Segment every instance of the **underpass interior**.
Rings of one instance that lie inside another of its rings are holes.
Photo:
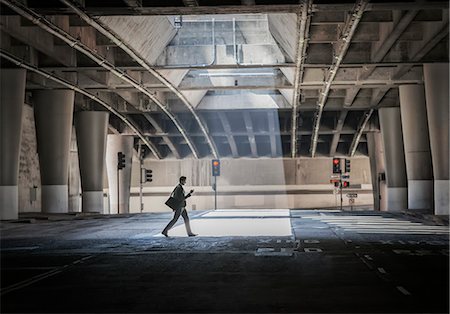
[[[449,48],[449,1],[349,1],[175,0],[171,1],[121,0],[107,2],[95,0],[0,0],[0,207],[1,313],[449,313]],[[164,204],[170,196],[178,197],[185,176],[186,212],[181,211],[184,197],[177,199],[177,212]],[[171,230],[164,229],[175,213],[189,214],[191,230],[187,228],[181,216]]]

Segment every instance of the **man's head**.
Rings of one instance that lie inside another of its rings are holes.
[[[179,181],[181,185],[185,185],[186,181],[186,177],[185,176],[181,176],[179,179]]]

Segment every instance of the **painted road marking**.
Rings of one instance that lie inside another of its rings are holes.
[[[322,249],[318,248],[304,248],[304,251],[307,252],[323,252]]]
[[[387,274],[388,273],[384,270],[385,269],[380,267],[376,269],[378,270],[378,271],[383,274]]]
[[[405,289],[405,288],[401,286],[397,286],[396,288],[405,295],[411,295],[411,293]]]

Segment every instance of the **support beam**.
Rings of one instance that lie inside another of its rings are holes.
[[[389,35],[386,38],[378,49],[374,53],[372,58],[372,62],[377,63],[381,62],[396,42],[413,20],[418,13],[415,9],[410,11],[406,12]],[[361,88],[359,87],[350,89],[343,104],[346,106],[351,106],[355,99]],[[360,73],[359,80],[367,80],[377,67],[375,66],[367,66],[369,67],[364,67],[362,73]]]
[[[348,112],[349,111],[345,109],[341,111],[339,118],[337,122],[336,129],[335,129],[332,141],[330,145],[330,149],[329,156],[332,157],[335,155],[339,141],[343,126],[344,126],[346,117],[347,117]]]
[[[199,5],[197,0],[183,0],[184,5],[187,7],[198,7]]]
[[[179,97],[191,113],[198,124],[208,143],[208,145],[214,158],[218,158],[217,150],[204,125],[201,121],[194,108],[183,94],[171,83],[166,79],[157,71],[152,68],[150,64],[149,64],[123,40],[119,38],[109,30],[106,26],[102,25],[93,19],[84,12],[78,8],[71,2],[67,0],[59,0],[68,7],[86,22],[115,43],[137,62],[145,68],[148,72],[154,76],[165,85],[174,93]],[[199,157],[193,144],[186,136],[186,140],[196,158]]]
[[[20,25],[20,17],[16,16],[1,16],[0,30],[14,38],[24,43],[55,60],[56,61],[65,66],[73,67],[76,66],[76,53],[68,47],[62,46],[56,46],[54,43],[54,39],[52,36],[41,29],[36,27],[24,27]]]
[[[349,155],[351,157],[353,157],[359,144],[360,140],[361,137],[372,114],[374,110],[373,108],[364,113],[359,122],[357,132],[354,136],[351,145],[350,144]]]
[[[235,158],[239,157],[239,155],[235,139],[234,138],[232,132],[231,127],[225,112],[223,112],[219,111],[218,114],[222,124],[231,149],[232,155]]]
[[[0,56],[21,67],[38,74],[43,76],[73,90],[82,94],[95,101],[122,120],[125,124],[129,126],[135,133],[153,153],[158,160],[160,157],[157,150],[154,146],[142,133],[142,131],[137,128],[122,114],[116,110],[112,104],[107,103],[103,100],[93,94],[90,93],[85,90],[80,88],[76,85],[62,79],[49,72],[43,71],[36,67],[32,66],[28,64],[23,60],[19,59],[12,55],[7,52],[0,49]]]
[[[359,144],[361,137],[366,125],[370,118],[373,113],[374,109],[378,108],[380,107],[380,103],[383,98],[389,90],[389,87],[384,87],[377,90],[374,90],[372,96],[370,104],[371,109],[365,112],[362,119],[359,124],[359,127],[353,138],[352,143],[349,150],[349,156],[353,156]]]
[[[174,143],[170,137],[166,135],[162,135],[162,138],[172,152],[174,156],[178,159],[181,159],[181,156],[179,152]],[[152,125],[155,129],[157,132],[164,133],[164,131],[159,123],[148,113],[143,113],[143,115]]]
[[[134,8],[138,8],[142,7],[142,0],[123,0],[124,3],[128,6]]]
[[[444,38],[448,37],[449,31],[449,18],[447,13],[443,19],[442,23],[442,27],[436,29],[433,33],[428,40],[424,40],[421,46],[414,52],[410,58],[410,62],[418,62],[427,54]],[[407,65],[402,65],[398,66],[397,70],[392,74],[392,79],[398,79],[410,71],[413,65],[409,64]]]
[[[250,115],[248,111],[244,111],[243,114],[245,124],[248,135],[249,142],[251,150],[252,157],[258,157],[257,147],[256,143],[256,139],[254,134],[253,125]]]
[[[271,110],[267,112],[268,118],[268,122],[270,137],[271,157],[276,157],[277,155],[277,142],[275,133],[276,131],[276,123],[278,126],[278,131],[279,129],[279,121],[276,121],[276,119],[279,116],[275,117],[275,111]]]
[[[180,132],[185,138],[195,157],[198,158],[198,154],[192,142],[188,137],[186,132],[184,129],[167,107],[158,100],[154,95],[154,94],[145,88],[138,82],[128,75],[123,70],[119,69],[113,65],[106,59],[101,56],[78,40],[54,24],[30,10],[14,0],[0,0],[0,2],[6,5],[21,15],[48,32],[62,40],[88,57],[121,79],[132,85],[145,94],[157,104],[162,110],[174,123]],[[157,150],[150,149],[154,152],[156,157],[158,155]],[[144,142],[148,142],[146,139]]]
[[[294,158],[297,156],[297,139],[296,135],[298,115],[298,107],[300,104],[300,84],[303,80],[304,68],[303,64],[306,57],[306,53],[311,15],[311,0],[302,0],[301,2],[299,11],[297,15],[297,34],[296,59],[296,68],[294,80],[294,90],[292,103],[291,144],[291,157]]]
[[[273,5],[263,5],[245,6],[239,5],[219,6],[213,5],[209,6],[189,7],[165,6],[167,7],[144,7],[140,8],[120,7],[90,7],[86,8],[86,12],[92,16],[105,15],[120,15],[124,16],[137,14],[142,16],[149,15],[193,15],[216,14],[260,14],[289,13],[298,13],[298,5],[294,4],[285,4],[287,5],[278,4],[274,0]],[[408,2],[408,10],[437,10],[439,9],[448,10],[448,2],[444,1],[437,1],[431,2],[418,1],[414,2]],[[339,4],[333,3],[325,3],[323,4],[313,4],[312,11],[317,12],[342,11],[351,11],[353,6],[351,3],[343,3]],[[405,10],[405,2],[385,2],[383,3],[371,3],[367,6],[366,11],[380,11]],[[45,15],[66,15],[74,13],[70,9],[64,8],[38,8],[38,12]]]
[[[316,152],[318,137],[322,114],[332,83],[336,75],[338,69],[346,54],[353,36],[360,21],[368,2],[367,0],[358,0],[355,5],[350,16],[345,26],[341,37],[337,43],[338,48],[334,57],[332,66],[330,68],[326,76],[326,80],[319,95],[319,99],[317,105],[317,110],[314,118],[313,131],[311,139],[311,146],[310,148],[311,156],[314,157]]]

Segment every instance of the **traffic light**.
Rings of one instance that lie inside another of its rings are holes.
[[[125,154],[121,152],[118,152],[118,166],[117,166],[120,171],[122,169],[125,168]]]
[[[215,159],[213,160],[212,161],[212,175],[215,176],[220,176],[220,161]]]
[[[152,170],[148,169],[145,169],[145,182],[152,182]]]
[[[348,173],[350,172],[350,161],[349,159],[345,159],[345,172]]]
[[[342,181],[343,188],[349,188],[350,184],[350,182],[348,181]]]
[[[340,167],[341,162],[340,158],[333,158],[333,162],[332,160],[333,166],[333,173],[341,173],[341,165]]]

